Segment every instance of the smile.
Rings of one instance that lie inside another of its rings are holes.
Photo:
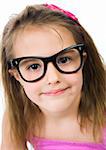
[[[68,88],[55,90],[48,92],[43,93],[43,95],[50,96],[55,96],[60,95],[65,93],[65,92],[69,87]]]

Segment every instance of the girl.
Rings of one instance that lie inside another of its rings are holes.
[[[11,150],[23,150],[27,149],[27,141],[29,141],[33,146],[35,150],[69,150],[101,150],[106,149],[105,141],[106,143],[105,127],[106,123],[105,119],[106,103],[106,80],[104,67],[93,41],[89,35],[81,25],[78,20],[73,14],[54,5],[43,4],[41,5],[28,6],[19,14],[13,17],[7,24],[4,30],[2,40],[1,58],[2,68],[2,76],[5,94],[6,104],[6,110],[3,121],[3,134],[1,150],[7,150],[8,148]]]

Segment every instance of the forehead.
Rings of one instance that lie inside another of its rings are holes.
[[[46,57],[54,54],[71,45],[75,44],[75,41],[71,32],[67,29],[65,27],[55,26],[51,25],[53,26],[47,25],[49,26],[30,26],[32,25],[25,27],[24,29],[20,29],[17,33],[14,40],[13,47],[13,53],[14,57],[32,56],[42,56]]]

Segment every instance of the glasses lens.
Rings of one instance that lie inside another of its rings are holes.
[[[61,70],[65,72],[71,72],[75,71],[79,68],[81,63],[81,59],[80,54],[78,50],[74,48],[75,49],[70,49],[63,53],[57,57],[56,62],[58,66],[60,69]]]
[[[19,68],[20,72],[24,79],[30,81],[35,80],[42,76],[42,75],[44,71],[44,66],[43,62],[39,59],[32,58],[28,58],[23,60],[19,63]]]

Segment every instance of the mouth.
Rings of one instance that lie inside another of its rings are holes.
[[[68,90],[66,89],[70,89],[69,88],[68,86],[67,88],[63,89],[52,90],[52,91],[42,93],[43,95],[50,96],[55,96],[63,94]]]

